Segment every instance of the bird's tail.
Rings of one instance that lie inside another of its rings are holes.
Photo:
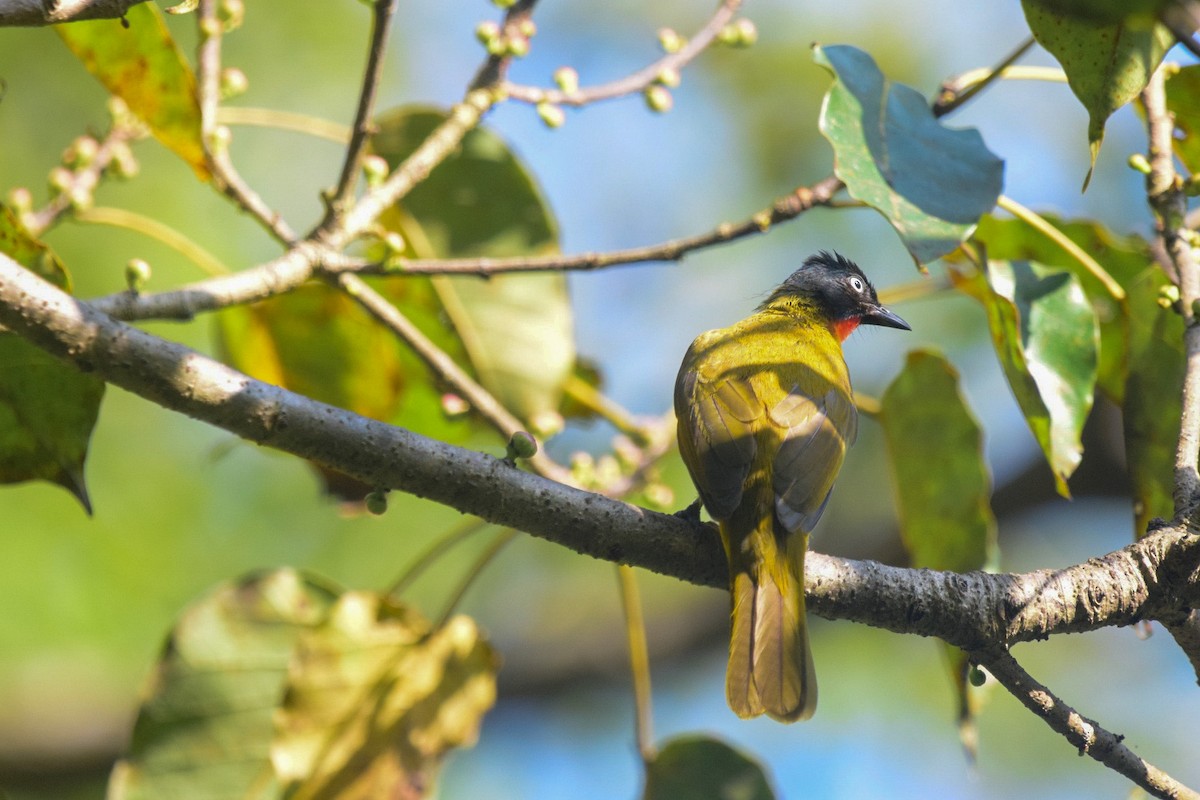
[[[743,554],[730,553],[732,610],[732,630],[726,686],[728,704],[738,716],[745,718],[766,714],[777,721],[792,722],[812,717],[817,701],[817,687],[807,632],[803,578],[804,560],[808,536],[797,531],[786,538],[786,548],[760,545]],[[782,544],[770,531],[771,545]]]

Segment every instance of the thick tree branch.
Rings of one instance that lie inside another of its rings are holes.
[[[212,424],[246,439],[314,461],[375,486],[395,489],[430,499],[500,525],[514,527],[593,557],[638,566],[702,585],[726,587],[728,570],[717,537],[706,527],[580,490],[516,469],[499,458],[447,445],[254,380],[193,351],[121,323],[58,289],[0,255],[0,323],[52,354],[164,407]],[[968,651],[1150,619],[1173,618],[1200,604],[1200,537],[1174,526],[1157,532],[1133,545],[1068,569],[1015,575],[961,574],[906,569],[812,553],[806,565],[806,589],[812,611],[828,618],[853,620],[892,631],[939,637]]]
[[[0,0],[0,27],[15,26],[43,26],[68,22],[96,19],[109,19],[123,17],[130,8],[146,0]]]
[[[1065,737],[1079,751],[1123,775],[1155,797],[1177,800],[1199,800],[1200,795],[1137,755],[1123,743],[1123,736],[1107,731],[1094,721],[1083,716],[1030,676],[1005,649],[998,648],[972,655],[1011,693],[1036,715],[1041,718],[1054,730]]]

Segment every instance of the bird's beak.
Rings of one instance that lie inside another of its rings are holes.
[[[907,330],[911,330],[911,327],[901,317],[882,306],[874,306],[861,317],[860,323]]]

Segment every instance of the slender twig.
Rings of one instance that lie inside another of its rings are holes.
[[[585,271],[648,262],[679,261],[694,251],[731,242],[749,236],[765,233],[774,225],[793,219],[814,207],[827,205],[843,185],[839,179],[828,177],[810,186],[800,187],[744,220],[736,223],[722,223],[703,233],[647,246],[602,252],[589,252],[571,255],[528,256],[511,258],[411,259],[398,258],[383,264],[370,265],[358,271],[371,274],[466,274],[486,276],[510,272],[567,271]]]
[[[112,126],[99,145],[93,158],[84,166],[71,172],[71,182],[58,193],[41,209],[22,215],[22,223],[34,237],[39,237],[73,207],[72,197],[82,196],[91,197],[108,169],[123,151],[127,151],[129,143],[146,135],[144,126],[137,122],[114,119]]]
[[[229,270],[216,256],[199,244],[176,229],[148,216],[120,208],[96,207],[77,211],[75,217],[80,222],[112,226],[134,231],[154,239],[170,247],[194,263],[210,276],[221,276],[229,274]]]
[[[465,573],[448,600],[444,609],[435,627],[440,629],[450,620],[466,593],[486,567],[491,564],[502,549],[517,537],[518,531],[510,528],[499,532]]]
[[[1181,178],[1176,171],[1173,156],[1174,118],[1167,106],[1164,71],[1160,66],[1140,97],[1146,113],[1149,171],[1146,181],[1147,199],[1155,214],[1158,237],[1177,277],[1180,295],[1179,307],[1184,321],[1185,372],[1182,390],[1180,430],[1174,461],[1174,510],[1177,523],[1194,523],[1200,503],[1200,478],[1197,474],[1197,460],[1200,447],[1200,322],[1196,315],[1196,302],[1200,295],[1200,275],[1192,250],[1193,232],[1186,227],[1187,202]],[[1194,612],[1176,619],[1164,619],[1164,624],[1178,645],[1185,653],[1200,679],[1200,618]]]
[[[628,646],[635,703],[635,738],[640,756],[645,764],[650,765],[656,754],[653,738],[650,667],[644,617],[635,570],[627,565],[616,565]]]
[[[341,172],[337,184],[330,197],[322,227],[327,227],[335,223],[352,198],[367,139],[372,130],[371,117],[382,74],[390,29],[398,0],[375,0],[372,7],[373,17],[370,47],[351,136],[345,155]]]
[[[201,140],[206,162],[216,186],[239,206],[258,220],[277,240],[286,245],[296,244],[298,238],[292,228],[240,177],[228,156],[227,130],[217,126],[217,113],[220,91],[221,50],[223,26],[217,12],[217,0],[201,0],[197,14],[199,41],[197,56],[197,85],[201,114]]]
[[[486,522],[473,518],[465,521],[436,540],[410,564],[405,569],[385,592],[389,597],[396,598],[424,572],[430,565],[456,545],[489,526]]]
[[[1176,520],[1181,521],[1192,516],[1200,505],[1200,478],[1197,474],[1197,459],[1200,452],[1200,322],[1197,318],[1196,302],[1200,297],[1200,274],[1192,250],[1193,233],[1186,228],[1187,203],[1180,176],[1176,172],[1173,156],[1174,117],[1167,107],[1163,70],[1161,66],[1154,74],[1142,94],[1149,140],[1148,159],[1151,168],[1146,180],[1147,199],[1155,213],[1157,233],[1177,275],[1180,294],[1179,306],[1184,322],[1185,375],[1182,396],[1181,430],[1176,451],[1174,498]]]
[[[1029,78],[1044,80],[1056,71],[1040,67],[1017,68],[1012,65],[1035,44],[1035,39],[1031,36],[1026,39],[1006,57],[993,67],[972,70],[944,81],[933,106],[935,115],[942,116],[950,113],[971,99],[998,79]],[[1065,75],[1058,69],[1055,81],[1061,76],[1065,81]]]
[[[741,4],[741,0],[724,0],[710,19],[678,51],[668,54],[643,68],[620,79],[591,87],[581,88],[568,92],[558,88],[542,88],[506,82],[503,88],[508,95],[516,100],[528,103],[538,103],[545,102],[556,105],[580,106],[641,92],[661,78],[665,74],[677,72],[707,48],[716,38],[719,33],[733,18]]]
[[[1092,720],[1083,716],[1034,679],[1020,666],[1005,648],[993,648],[971,655],[983,666],[1016,698],[1079,751],[1121,774],[1155,797],[1177,800],[1198,800],[1200,794],[1179,782],[1163,771],[1141,758],[1123,743],[1124,737],[1108,731]]]
[[[997,206],[1007,211],[1035,230],[1042,234],[1075,260],[1104,285],[1109,294],[1116,300],[1124,300],[1126,296],[1125,290],[1091,255],[1043,217],[1011,198],[1001,194],[997,200]]]
[[[416,354],[439,379],[443,380],[489,423],[507,438],[524,429],[524,425],[493,396],[440,348],[426,336],[395,306],[356,275],[344,273],[335,278],[338,286],[359,304],[363,309],[393,332]],[[540,450],[526,461],[535,472],[562,482],[570,482],[570,473],[555,463]]]
[[[312,115],[275,109],[224,105],[218,108],[217,117],[219,124],[255,126],[286,130],[316,137],[344,145],[349,143],[352,130],[343,124]]]

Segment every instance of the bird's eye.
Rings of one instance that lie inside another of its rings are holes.
[[[856,277],[851,277],[849,281],[850,286],[855,292],[862,293],[865,287],[863,282],[860,278]]]

